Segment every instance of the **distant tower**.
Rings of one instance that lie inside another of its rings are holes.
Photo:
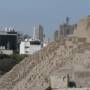
[[[69,22],[69,17],[66,17],[66,23],[68,26]]]
[[[33,38],[34,39],[35,39],[39,40],[43,42],[44,33],[42,32],[44,31],[42,26],[40,25],[38,25],[34,27]]]
[[[57,29],[54,33],[54,41],[57,41],[59,38],[59,31]]]

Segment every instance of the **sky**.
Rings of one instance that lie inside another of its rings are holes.
[[[45,33],[47,37],[52,38],[53,36],[54,31],[57,29],[58,29],[59,25],[63,23],[64,22],[66,17],[68,17],[70,18],[70,22],[73,23],[77,23],[80,19],[81,18],[85,17],[86,16],[90,15],[90,0],[0,0],[0,26],[7,27],[14,27],[16,30],[29,35],[32,36],[33,32],[33,27],[36,25],[41,24],[43,26],[44,30]]]

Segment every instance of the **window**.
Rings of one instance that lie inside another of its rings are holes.
[[[42,43],[39,41],[30,41],[30,45],[40,45]]]
[[[25,48],[30,48],[27,46],[25,46]]]
[[[25,51],[25,53],[29,53],[29,51]]]

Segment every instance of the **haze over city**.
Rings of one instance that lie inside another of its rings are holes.
[[[0,0],[0,90],[90,90],[90,0]]]
[[[41,24],[44,28],[44,30],[46,34],[46,36],[51,38],[51,35],[53,35],[53,32],[58,28],[60,24],[64,22],[64,21],[67,16],[71,18],[70,19],[71,23],[75,23],[79,21],[78,20],[82,17],[86,16],[90,14],[89,11],[90,13],[90,0],[0,0],[0,26],[5,26],[7,27],[12,26],[18,31],[28,34],[32,35],[34,25]]]

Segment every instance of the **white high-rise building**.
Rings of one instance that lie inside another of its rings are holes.
[[[34,27],[33,39],[36,40],[41,40],[39,41],[43,42],[44,33],[42,32],[44,32],[43,28],[40,24]]]

